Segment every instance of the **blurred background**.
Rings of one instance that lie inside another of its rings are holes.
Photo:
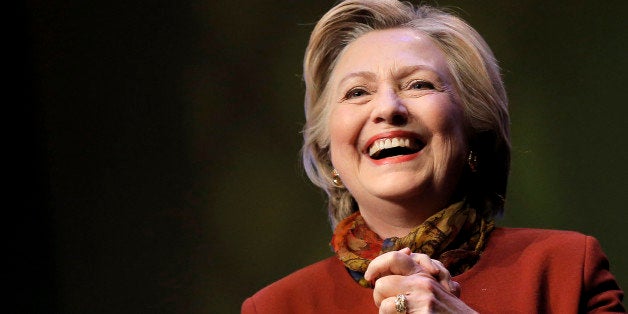
[[[16,100],[4,105],[13,113],[5,116],[11,163],[6,166],[12,175],[9,195],[16,200],[9,247],[17,281],[12,289],[23,313],[237,313],[241,302],[260,288],[301,267],[331,255],[328,245],[330,234],[323,195],[309,183],[300,166],[299,155],[303,117],[302,57],[312,25],[335,1],[132,1],[30,0],[19,4],[14,16],[17,28],[8,32],[15,43],[10,49],[9,68],[16,71],[7,89]],[[627,216],[628,139],[626,88],[628,81],[626,5],[619,1],[596,5],[582,1],[481,1],[438,1],[439,5],[454,9],[486,38],[500,62],[511,101],[513,160],[506,214],[500,226],[572,229],[598,237],[611,262],[611,268],[623,288],[628,287]]]

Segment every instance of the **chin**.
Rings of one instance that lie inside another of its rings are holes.
[[[421,198],[426,195],[431,193],[434,190],[432,184],[427,180],[418,180],[415,178],[407,178],[409,177],[400,178],[397,176],[390,176],[390,177],[370,186],[371,194],[379,198],[388,200],[389,201],[393,201],[397,200],[402,201],[414,198]]]

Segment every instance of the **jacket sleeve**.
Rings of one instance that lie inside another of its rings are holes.
[[[249,314],[256,313],[254,302],[252,297],[247,299],[246,299],[243,303],[241,307],[241,314]]]
[[[622,303],[623,297],[623,292],[619,287],[609,268],[609,261],[603,252],[599,243],[594,237],[587,236],[585,242],[585,251],[583,267],[583,289],[580,307],[582,312],[595,313],[606,313],[611,312],[626,313],[625,309]]]

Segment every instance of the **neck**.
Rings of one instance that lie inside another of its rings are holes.
[[[361,214],[369,228],[383,239],[393,237],[403,237],[434,214],[446,206],[446,204],[405,204],[397,202],[394,203],[383,200],[374,204],[370,204],[370,206],[359,206]]]

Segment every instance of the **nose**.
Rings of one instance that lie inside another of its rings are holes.
[[[386,123],[397,126],[401,126],[408,123],[409,113],[406,107],[398,96],[394,91],[388,91],[381,94],[375,100],[375,107],[372,113],[374,123]]]

